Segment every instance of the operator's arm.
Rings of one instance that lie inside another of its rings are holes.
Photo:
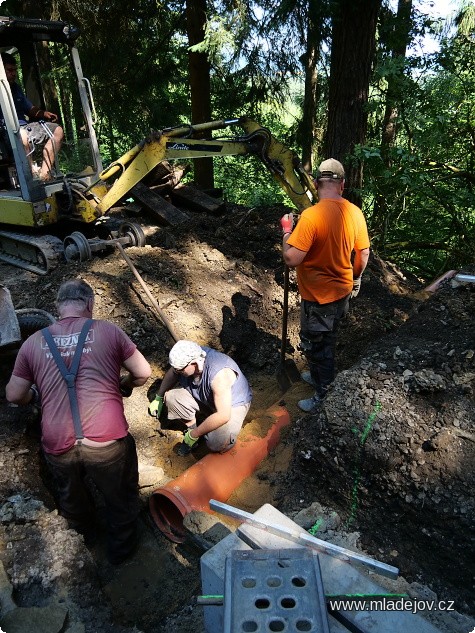
[[[121,380],[121,383],[125,386],[131,388],[142,386],[147,381],[151,374],[151,367],[140,351],[137,348],[132,355],[123,362],[123,367],[130,373]]]
[[[45,110],[41,110],[39,107],[32,105],[28,113],[28,117],[31,119],[36,119],[43,120],[55,123],[58,121],[58,115],[54,113]]]
[[[36,393],[32,388],[32,382],[14,375],[12,375],[6,387],[6,397],[9,402],[20,405],[27,405],[34,400]]]
[[[360,278],[366,267],[369,258],[370,248],[365,248],[360,250],[355,250],[355,253],[353,267],[353,278],[355,279]]]
[[[211,384],[216,411],[210,415],[198,426],[189,431],[192,438],[196,439],[220,427],[228,422],[231,416],[232,402],[232,397],[231,388],[237,378],[235,372],[229,368],[224,368],[217,373]]]

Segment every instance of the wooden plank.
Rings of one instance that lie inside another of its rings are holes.
[[[191,166],[174,166],[173,169],[167,161],[162,161],[148,174],[145,177],[142,182],[149,187],[153,189],[157,186],[163,188],[172,188],[178,185],[183,177],[189,170]]]
[[[192,211],[205,212],[213,214],[219,213],[224,208],[224,202],[216,199],[197,189],[191,186],[180,184],[173,189],[170,194],[172,201],[187,207]]]
[[[161,195],[170,194],[171,190],[178,185],[183,177],[186,173],[187,169],[178,169],[169,174],[168,179],[158,184],[149,185],[145,180],[143,182],[148,186],[151,191],[155,191]]]
[[[139,182],[131,190],[131,195],[137,200],[145,206],[148,211],[152,212],[157,219],[163,224],[176,225],[189,219],[189,215],[169,203],[163,198],[148,188],[143,183]]]
[[[375,572],[387,577],[397,579],[399,574],[399,569],[366,556],[316,538],[304,531],[299,531],[255,517],[249,513],[224,503],[211,499],[208,504],[212,510],[239,520],[255,527],[303,546],[309,547],[318,552],[333,556],[350,564],[358,564],[370,569]]]

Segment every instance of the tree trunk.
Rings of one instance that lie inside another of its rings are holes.
[[[365,144],[367,129],[367,113],[366,108],[368,100],[369,84],[375,48],[375,36],[378,13],[382,0],[340,0],[336,6],[332,20],[332,39],[329,93],[329,110],[327,131],[325,141],[325,158],[333,157],[345,163],[347,157],[357,144]],[[347,197],[356,204],[361,205],[361,195],[358,190],[362,188],[363,164],[345,164],[349,190]]]
[[[191,94],[191,102],[192,124],[201,123],[211,120],[211,99],[210,66],[206,52],[189,51],[189,79]],[[188,42],[190,47],[204,41],[206,20],[206,0],[186,0],[186,15]],[[213,158],[194,159],[194,176],[196,184],[205,189],[210,189],[214,187]]]
[[[321,5],[315,0],[309,0],[309,9],[306,48],[304,59],[305,79],[305,86],[302,119],[299,131],[301,140],[302,152],[302,164],[305,170],[310,173],[312,170],[312,155],[314,142],[315,138],[318,78],[317,70],[317,66],[322,35],[320,26],[322,22],[319,9]]]
[[[391,74],[388,78],[388,87],[387,91],[385,113],[382,126],[382,138],[381,147],[383,157],[389,160],[387,156],[389,147],[394,143],[397,132],[397,127],[399,92],[399,87],[403,71],[401,66],[401,72],[399,75]],[[393,60],[405,59],[407,47],[410,41],[412,0],[399,0],[398,5],[395,30],[391,56]]]
[[[396,139],[397,131],[397,121],[399,113],[398,106],[401,100],[401,84],[404,79],[403,63],[398,74],[393,73],[389,74],[384,117],[382,122],[381,143],[381,156],[384,163],[387,167],[391,167],[391,161],[390,150]],[[396,61],[405,59],[408,44],[410,40],[411,26],[412,0],[399,0],[395,25],[390,46],[392,60]],[[389,212],[389,208],[387,195],[383,193],[376,197],[374,205],[372,221],[373,228],[378,236],[379,243],[384,244],[386,236]]]

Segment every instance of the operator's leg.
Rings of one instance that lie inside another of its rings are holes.
[[[25,126],[20,126],[20,135],[25,152],[27,156],[31,171],[34,176],[33,172],[32,153],[32,148],[29,139],[29,134]]]
[[[231,449],[234,445],[250,407],[250,402],[249,404],[232,407],[230,420],[224,425],[205,435],[207,446],[210,451],[223,453]]]
[[[45,181],[51,179],[52,175],[52,171],[55,164],[55,156],[57,156],[61,148],[64,137],[63,128],[56,124],[47,124],[53,135],[53,139],[48,139],[43,149],[43,160],[40,172],[40,178]]]
[[[108,532],[108,556],[111,563],[120,563],[134,551],[137,541],[137,520],[140,508],[138,488],[138,463],[135,442],[130,434],[106,447],[90,447],[82,445],[81,449],[85,470],[103,496],[105,501]]]

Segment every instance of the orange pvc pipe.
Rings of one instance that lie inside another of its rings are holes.
[[[150,497],[149,506],[151,514],[158,528],[171,540],[178,543],[183,542],[185,538],[185,531],[183,525],[183,517],[193,510],[212,512],[209,506],[209,500],[213,499],[224,502],[246,477],[253,473],[258,465],[279,442],[281,429],[290,423],[289,412],[283,406],[273,406],[265,412],[275,419],[265,436],[261,437],[250,435],[239,438],[233,448],[225,453],[210,453],[183,473],[179,477],[154,491]]]

